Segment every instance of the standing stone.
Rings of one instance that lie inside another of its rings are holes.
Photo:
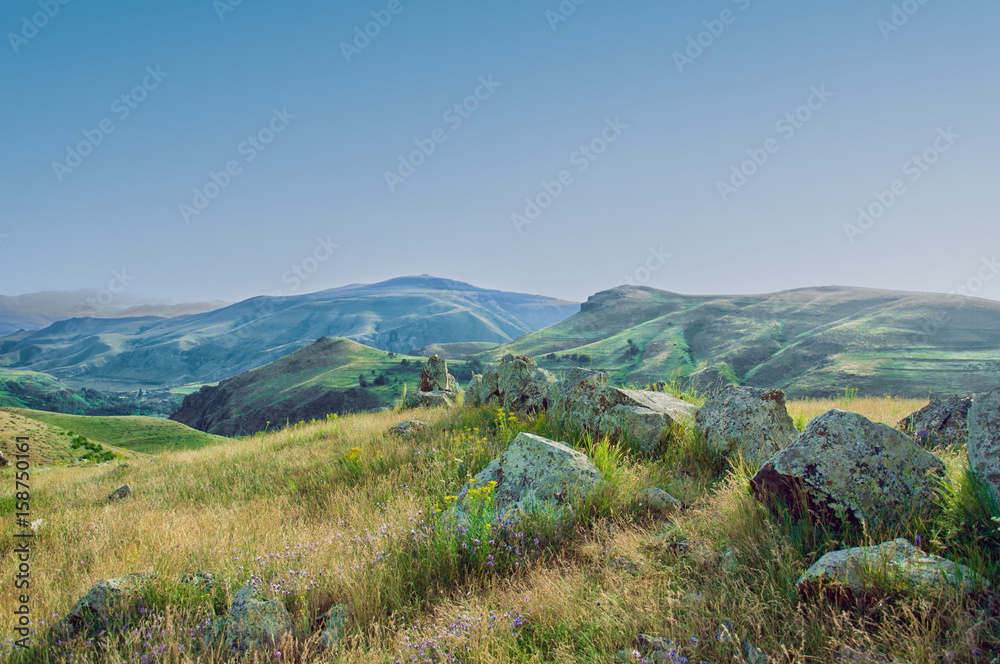
[[[451,393],[457,393],[457,380],[447,371],[447,361],[437,355],[433,355],[427,361],[422,369],[421,374],[420,391],[427,392],[441,391]]]
[[[967,453],[970,467],[989,485],[995,499],[1000,500],[1000,387],[987,393],[975,395],[968,414],[968,430]]]
[[[291,633],[293,625],[291,616],[280,599],[261,600],[255,588],[248,585],[240,589],[234,597],[227,617],[226,632],[226,648],[232,652],[242,654],[257,653],[275,650],[282,640]]]
[[[463,506],[471,489],[480,489],[495,481],[492,506],[497,519],[506,520],[528,511],[534,506],[562,509],[572,508],[575,500],[587,496],[602,481],[603,475],[587,456],[560,443],[532,434],[520,433],[502,455],[495,459],[466,486],[458,496],[458,505]]]
[[[883,528],[894,529],[904,525],[912,515],[935,507],[935,490],[938,480],[945,475],[945,466],[937,457],[921,448],[896,429],[872,422],[860,414],[833,409],[813,419],[804,432],[767,462],[750,482],[756,497],[766,504],[781,502],[797,510],[804,498],[810,510],[821,519],[856,526],[865,523],[873,535]]]
[[[952,396],[945,399],[934,399],[930,404],[900,421],[897,426],[919,444],[927,449],[937,446],[956,446],[966,444],[968,436],[968,413],[972,403],[972,397],[964,396]]]
[[[798,434],[786,409],[783,391],[730,385],[707,401],[698,412],[694,425],[704,436],[709,448],[728,458],[740,452],[745,459],[759,468],[765,461],[790,443]]]
[[[506,409],[521,412],[544,410],[548,407],[548,392],[551,385],[557,382],[556,377],[550,372],[539,367],[535,361],[529,358],[506,355],[500,363],[498,373],[498,392],[500,404]]]
[[[465,401],[465,405],[474,407],[482,405],[482,394],[483,376],[480,374],[474,374],[471,379],[468,387],[466,391]]]

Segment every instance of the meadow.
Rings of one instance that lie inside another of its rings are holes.
[[[964,470],[964,449],[935,449],[949,467],[951,490],[941,489],[941,514],[914,520],[897,533],[848,533],[762,507],[747,490],[753,467],[714,456],[690,429],[679,427],[662,459],[636,459],[619,447],[555,425],[541,415],[523,418],[487,407],[476,409],[393,411],[330,418],[193,449],[138,456],[129,465],[56,466],[31,478],[33,516],[44,518],[32,546],[30,602],[36,633],[29,651],[15,651],[10,640],[0,645],[0,657],[15,662],[115,662],[216,663],[232,661],[218,640],[204,648],[235,592],[249,581],[267,586],[295,616],[294,637],[261,661],[318,662],[610,662],[641,633],[672,639],[674,662],[745,662],[744,639],[766,653],[772,662],[905,661],[914,662],[999,662],[998,597],[946,588],[908,591],[890,583],[849,603],[797,596],[794,583],[805,569],[827,551],[905,535],[924,549],[971,566],[995,586],[1000,581],[999,512]],[[447,516],[454,495],[521,431],[534,432],[583,449],[605,474],[605,482],[568,523],[541,513],[490,532],[487,489],[470,524],[461,527]],[[103,631],[64,641],[51,628],[97,581],[154,570],[140,607]],[[844,401],[790,401],[788,410],[799,426],[830,406],[849,408],[891,425],[926,401],[855,397],[846,393]],[[11,506],[0,502],[0,606],[14,606],[14,520]],[[316,636],[322,614],[337,604],[349,607],[352,617],[342,644],[325,651]],[[685,503],[685,509],[665,514],[650,511],[639,496],[646,487],[661,487]],[[430,425],[410,439],[386,433],[391,425],[418,418]],[[180,576],[206,570],[215,576],[211,587],[181,583]],[[125,502],[107,503],[107,495],[127,481],[135,495]],[[0,616],[0,635],[11,635],[14,618],[6,609]],[[885,654],[846,661],[846,649]],[[13,472],[0,469],[0,486],[13,488]],[[720,625],[727,622],[735,638],[719,637]]]

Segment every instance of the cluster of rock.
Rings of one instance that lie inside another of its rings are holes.
[[[784,393],[780,390],[769,390],[731,385],[707,400],[703,407],[698,411],[695,423],[710,448],[723,456],[730,457],[740,454],[746,460],[759,466],[769,458],[784,448],[799,434],[787,412]]]
[[[457,381],[453,375],[448,372],[446,360],[435,354],[429,358],[422,369],[419,388],[417,392],[407,395],[404,406],[409,408],[422,407],[453,407],[459,390]]]
[[[467,391],[467,398],[472,406],[495,403],[506,409],[519,412],[531,412],[548,409],[549,389],[558,382],[552,373],[539,367],[535,361],[526,357],[518,357],[508,354],[498,363],[487,364],[482,375],[474,375]]]
[[[968,414],[973,398],[968,396],[951,396],[944,399],[934,399],[925,407],[898,422],[898,428],[924,447],[930,448],[938,446],[957,446],[966,444],[968,436]]]

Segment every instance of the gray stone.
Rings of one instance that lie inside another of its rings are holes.
[[[646,489],[641,495],[640,499],[641,503],[649,508],[664,512],[680,509],[684,506],[682,503],[667,492],[655,487]]]
[[[783,391],[731,385],[709,399],[699,410],[694,425],[704,436],[709,448],[728,458],[740,454],[750,463],[759,468],[765,461],[790,443],[799,434],[786,410],[785,397]]]
[[[423,367],[421,373],[420,391],[425,392],[433,392],[440,391],[452,394],[456,394],[458,389],[456,379],[447,370],[447,361],[437,355],[433,355],[427,361]]]
[[[482,396],[483,376],[480,374],[474,374],[466,391],[465,401],[465,405],[475,407],[482,405]]]
[[[925,586],[939,588],[945,584],[964,589],[967,593],[976,588],[988,587],[988,582],[967,567],[937,556],[926,553],[912,545],[908,540],[900,538],[895,540],[872,546],[851,548],[828,553],[823,556],[804,573],[797,582],[797,590],[804,595],[810,595],[832,583],[853,593],[860,593],[875,587],[878,582],[886,580],[903,583],[910,587]]]
[[[228,613],[226,625],[226,648],[231,652],[243,654],[267,652],[275,650],[285,638],[291,635],[293,625],[291,616],[280,599],[260,599],[258,591],[248,584],[240,589],[234,597]]]
[[[972,397],[964,396],[952,396],[944,399],[935,399],[926,406],[900,421],[897,426],[917,443],[926,448],[938,446],[956,446],[966,444],[968,436],[968,413],[972,403]]]
[[[969,411],[967,453],[970,466],[987,484],[996,499],[1000,501],[1000,387],[987,393],[975,395]]]
[[[544,410],[548,407],[548,394],[550,386],[557,382],[556,377],[550,372],[539,367],[535,361],[526,357],[515,357],[508,354],[500,363],[498,373],[498,398],[500,405],[509,410],[519,412],[528,412]]]
[[[428,425],[424,422],[419,420],[410,420],[399,423],[388,430],[388,434],[398,435],[406,437],[410,437],[415,433],[426,429]]]
[[[531,510],[535,506],[565,511],[572,509],[575,501],[586,496],[595,489],[603,479],[602,473],[585,455],[562,444],[536,435],[520,433],[502,455],[495,459],[460,492],[457,503],[463,511],[470,489],[480,489],[496,481],[493,491],[493,508],[498,520],[506,520]]]
[[[608,436],[614,439],[630,441],[634,450],[650,455],[660,452],[674,423],[693,418],[697,410],[695,406],[670,395],[658,392],[620,389],[608,386],[606,374],[582,368],[574,368],[567,378],[551,386],[549,390],[549,415],[554,421],[584,429],[596,438]]]
[[[872,422],[860,414],[833,409],[813,419],[804,432],[764,464],[751,481],[751,487],[756,497],[766,504],[783,503],[796,511],[804,500],[811,512],[826,521],[859,527],[863,524],[873,533],[902,526],[915,514],[935,509],[935,489],[939,478],[945,475],[945,466],[937,457],[918,446],[896,429]]]
[[[408,408],[429,407],[427,408],[444,407],[451,408],[454,406],[453,395],[442,391],[436,391],[432,392],[418,392],[407,395],[404,406]]]
[[[74,604],[62,623],[63,627],[71,637],[91,631],[103,629],[112,630],[114,626],[128,622],[128,616],[137,610],[145,584],[155,575],[147,571],[103,581],[94,586]]]
[[[132,491],[130,485],[126,484],[119,488],[109,495],[108,500],[110,502],[115,502],[129,498],[132,496]]]
[[[319,646],[325,649],[331,649],[341,642],[346,634],[351,617],[351,613],[348,607],[341,605],[336,605],[329,610],[322,618],[324,626],[319,638]]]
[[[206,570],[202,570],[196,573],[182,575],[180,579],[181,583],[210,590],[215,584],[215,576],[213,572]]]
[[[747,664],[766,664],[769,660],[766,654],[761,650],[748,641],[744,640],[741,645],[744,658]]]

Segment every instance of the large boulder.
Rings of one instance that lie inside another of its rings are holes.
[[[751,481],[751,488],[758,499],[767,504],[779,501],[796,510],[804,501],[811,512],[826,521],[855,526],[864,524],[873,535],[884,528],[893,529],[903,525],[913,514],[934,508],[936,482],[945,475],[945,466],[937,457],[918,446],[896,429],[872,422],[860,414],[833,409],[813,419],[802,434],[764,464]]]
[[[141,594],[145,586],[153,577],[153,572],[143,572],[103,581],[94,586],[74,604],[62,622],[62,626],[69,636],[76,636],[81,634],[103,630],[111,631],[113,627],[127,623],[130,615],[136,612],[141,601]]]
[[[471,379],[468,388],[466,389],[465,404],[473,407],[482,405],[482,394],[483,376],[480,374],[474,374]]]
[[[454,406],[453,395],[454,394],[442,391],[435,391],[431,392],[416,392],[407,395],[404,405],[407,408],[430,407],[445,407],[450,408]]]
[[[718,453],[728,457],[738,454],[757,467],[791,442],[799,434],[786,410],[785,395],[782,391],[731,385],[709,399],[699,410],[695,420],[695,426],[704,436],[708,447]]]
[[[919,444],[927,448],[938,446],[953,446],[966,444],[968,436],[968,413],[972,403],[972,396],[952,396],[944,399],[935,399],[926,406],[903,419],[897,425],[903,432],[910,436]]]
[[[587,456],[560,443],[532,434],[520,433],[502,455],[495,459],[462,490],[457,501],[461,509],[466,505],[469,492],[496,483],[492,491],[494,514],[498,520],[508,520],[537,506],[542,508],[553,507],[560,510],[571,509],[575,501],[588,495],[603,480],[603,475]]]
[[[996,499],[1000,501],[1000,387],[987,393],[975,395],[968,416],[968,430],[967,453],[970,466],[988,485]]]
[[[556,383],[557,379],[551,372],[540,368],[534,360],[526,357],[517,357],[507,354],[497,366],[489,365],[484,369],[482,389],[482,403],[488,403],[495,398],[501,406],[510,411],[525,412],[544,410],[548,407],[548,395],[550,386]],[[496,378],[496,387],[493,391],[494,373]]]
[[[446,360],[437,355],[433,355],[427,361],[423,367],[421,372],[420,391],[425,392],[431,392],[440,391],[455,394],[458,390],[457,382],[454,376],[448,373]]]
[[[988,582],[969,568],[938,556],[925,553],[905,539],[900,538],[877,545],[840,550],[825,554],[804,573],[797,582],[797,590],[804,595],[811,595],[825,587],[832,585],[853,594],[862,593],[888,581],[901,582],[911,587],[921,586],[939,588],[946,584],[970,591],[975,588],[988,587]]]
[[[398,435],[404,437],[412,437],[415,433],[426,429],[428,425],[424,422],[419,420],[409,420],[400,423],[392,427],[387,432],[392,435]]]
[[[242,654],[266,652],[275,650],[282,640],[291,634],[293,626],[292,618],[281,599],[262,599],[259,591],[250,584],[240,589],[234,597],[227,617],[225,638],[227,650]]]
[[[651,454],[659,451],[675,421],[691,420],[696,414],[696,406],[665,393],[614,388],[608,385],[606,374],[582,368],[574,368],[568,377],[552,386],[549,391],[549,415],[555,421],[584,429],[595,437],[608,436],[617,439],[629,439],[635,450]]]

